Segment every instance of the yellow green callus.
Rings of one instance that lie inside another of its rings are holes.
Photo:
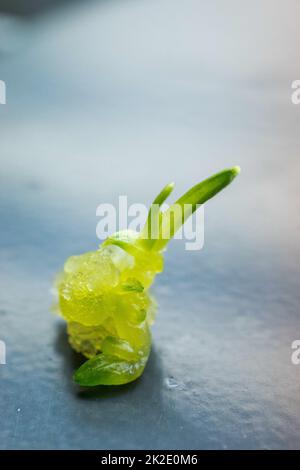
[[[153,227],[153,216],[154,205],[160,207],[175,186],[171,183],[160,192],[150,209],[147,222],[141,233],[125,230],[112,235],[102,244],[98,250],[71,257],[65,263],[63,272],[57,277],[56,285],[59,297],[58,309],[68,324],[67,329],[71,346],[89,359],[74,373],[74,381],[84,386],[125,384],[138,378],[144,370],[150,353],[151,345],[150,327],[154,320],[157,306],[149,293],[149,289],[157,274],[163,270],[163,251],[169,241],[186,219],[186,215],[171,214],[173,206],[164,213],[159,212],[156,221],[157,226]],[[238,173],[240,168],[236,167],[219,173],[193,187],[174,203],[182,207],[186,204],[191,205],[191,213],[229,184]],[[149,238],[153,228],[157,236],[153,238]]]

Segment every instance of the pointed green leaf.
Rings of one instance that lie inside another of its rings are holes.
[[[155,242],[154,247],[155,249],[160,250],[164,248],[180,227],[184,224],[187,219],[196,209],[214,196],[232,182],[232,180],[240,173],[240,168],[238,166],[222,171],[199,183],[193,187],[180,198],[166,211],[162,214],[160,232],[160,239]],[[189,212],[184,210],[184,209],[187,204],[190,208]]]

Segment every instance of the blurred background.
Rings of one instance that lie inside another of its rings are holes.
[[[0,338],[7,344],[7,364],[0,367],[0,449],[111,448],[225,449],[230,448],[300,448],[300,366],[291,365],[291,343],[300,337],[299,196],[300,105],[291,104],[292,82],[300,77],[299,33],[300,3],[296,0],[209,1],[199,0],[55,0],[0,1],[0,79],[6,81],[7,105],[0,105],[0,164],[1,265]],[[166,182],[176,181],[175,197],[211,173],[238,164],[243,171],[231,187],[205,206],[205,248],[198,252],[184,251],[184,242],[172,241],[166,256],[166,267],[153,289],[160,307],[153,333],[153,352],[142,379],[125,387],[82,391],[72,384],[71,374],[80,361],[68,345],[63,322],[50,312],[52,281],[67,256],[97,248],[95,208],[102,202],[117,203],[119,195],[126,194],[130,201],[148,204]]]

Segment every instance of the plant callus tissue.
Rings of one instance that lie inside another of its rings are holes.
[[[156,275],[163,270],[163,252],[170,240],[185,221],[197,208],[229,184],[239,172],[239,166],[222,171],[193,187],[164,212],[158,211],[156,227],[153,227],[153,212],[155,207],[160,207],[173,189],[173,184],[167,185],[156,198],[150,208],[148,219],[141,233],[128,230],[118,232],[106,239],[97,250],[68,258],[61,273],[57,276],[56,285],[58,292],[58,310],[66,321],[70,344],[76,351],[81,353],[89,359],[74,373],[74,381],[83,386],[110,385],[119,385],[134,381],[142,374],[148,359],[151,347],[151,336],[150,329],[155,317],[156,305],[148,290]],[[185,212],[172,211],[175,205],[183,208],[187,203],[192,208],[187,216]],[[151,238],[153,231],[157,236]]]

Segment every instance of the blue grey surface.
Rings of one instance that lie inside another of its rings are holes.
[[[7,83],[7,104],[0,107],[1,219],[1,270],[0,339],[7,343],[7,365],[0,365],[0,449],[71,449],[160,448],[181,449],[300,448],[300,366],[291,364],[292,342],[300,338],[299,195],[300,106],[291,104],[291,82],[300,78],[299,37],[299,2],[251,1],[126,1],[81,3],[27,22],[0,15],[0,78]],[[99,242],[96,237],[96,207],[102,202],[116,202],[119,194],[127,194],[130,202],[148,202],[167,181],[177,182],[176,195],[214,171],[238,163],[243,171],[231,187],[206,206],[205,215],[205,247],[199,252],[186,252],[182,241],[173,241],[166,255],[166,267],[153,289],[160,306],[153,332],[153,350],[143,377],[136,382],[119,388],[101,387],[88,391],[79,389],[71,380],[72,372],[81,360],[68,346],[64,322],[50,312],[52,280],[67,256],[95,248]]]

